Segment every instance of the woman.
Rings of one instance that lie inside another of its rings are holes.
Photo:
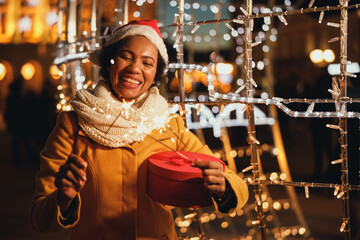
[[[147,158],[152,154],[172,149],[212,154],[208,147],[203,145],[191,132],[187,131],[180,116],[169,114],[168,104],[156,87],[151,87],[155,81],[161,78],[168,59],[166,48],[159,31],[156,20],[143,20],[131,22],[115,30],[105,43],[101,51],[91,53],[91,60],[102,67],[100,71],[103,78],[92,91],[84,90],[78,91],[72,103],[74,111],[59,113],[57,124],[50,136],[44,149],[41,154],[41,168],[37,175],[37,186],[32,206],[31,217],[33,228],[39,232],[50,232],[72,227],[71,235],[73,239],[177,239],[172,214],[168,207],[151,199],[146,193],[147,167]],[[201,168],[204,178],[204,185],[212,194],[216,211],[226,212],[239,210],[246,202],[248,197],[247,187],[243,180],[227,169],[223,172],[222,166],[219,162],[201,161],[196,160],[192,166]],[[173,142],[174,132],[182,139]],[[158,119],[169,119],[166,126]]]

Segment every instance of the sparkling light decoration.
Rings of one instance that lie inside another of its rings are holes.
[[[360,101],[357,99],[341,99],[341,103],[338,97],[340,94],[336,88],[336,85],[333,85],[333,89],[328,89],[334,99],[285,99],[277,98],[267,99],[269,98],[260,99],[254,98],[251,93],[248,92],[251,87],[258,87],[255,81],[252,77],[248,77],[247,80],[246,85],[240,87],[235,94],[223,94],[216,92],[211,79],[208,84],[208,88],[210,97],[220,100],[228,101],[229,100],[249,104],[259,103],[264,104],[273,104],[290,116],[295,117],[339,117],[344,118],[355,117],[359,118],[359,112],[347,112],[345,106],[350,103]],[[351,6],[352,7],[347,6],[347,1],[342,1],[343,6],[317,8],[317,7],[312,8],[314,1],[309,3],[309,8],[291,11],[282,12],[282,9],[275,9],[273,13],[270,9],[268,13],[270,18],[276,16],[287,26],[287,22],[284,16],[291,14],[300,14],[320,11],[319,22],[322,22],[325,11],[339,10],[346,11],[351,8],[358,8],[358,4]],[[337,107],[335,112],[314,112],[315,103],[316,104],[334,102]],[[253,27],[253,19],[248,18],[258,18],[260,14],[252,15],[246,9],[240,8],[244,15],[244,18],[238,17],[237,21],[247,20],[247,24],[246,28],[252,31]],[[300,102],[308,105],[305,112],[294,111],[284,105],[293,102]],[[261,43],[260,36],[259,39],[254,42],[245,39],[247,43],[251,43],[245,48],[251,51],[251,48]],[[188,23],[191,25],[196,26],[194,33],[199,27],[200,24],[213,23],[216,21],[211,20],[207,21]],[[229,29],[233,29],[228,23],[230,19],[217,19],[216,22],[224,22]],[[342,24],[328,23],[329,26],[342,28],[346,23],[347,19],[345,19],[345,23]],[[242,97],[237,94],[244,89],[247,89],[247,97]],[[261,214],[259,219],[252,222],[255,224],[260,224],[262,230],[265,225],[261,223]],[[345,217],[341,229],[342,232],[346,228],[348,221]],[[304,187],[306,197],[309,197],[309,186],[305,184]],[[289,235],[291,231],[286,231],[281,233],[281,238]],[[250,141],[254,144],[258,144],[256,138],[252,139],[250,134]],[[297,231],[303,234],[307,232],[305,228],[302,228]],[[343,70],[342,73],[345,76],[354,76]],[[337,195],[339,198],[346,194],[346,190]],[[240,54],[238,65],[242,62],[241,60],[245,55]],[[269,40],[276,41],[276,36],[271,35]],[[250,181],[257,186],[260,186],[256,178],[255,181]],[[256,170],[253,165],[247,169]],[[246,69],[251,69],[251,65],[248,64]],[[272,182],[277,182],[277,179],[272,179]],[[251,60],[251,55],[246,57]],[[255,198],[258,199],[258,197],[255,193]],[[262,235],[263,240],[266,237]],[[267,17],[266,14],[262,17]],[[248,106],[246,111],[249,111]]]
[[[211,109],[205,105],[201,105],[201,103],[196,104],[185,104],[186,118],[186,124],[189,129],[196,129],[213,128],[213,133],[216,138],[220,137],[221,133],[221,128],[225,127],[246,126],[248,125],[248,120],[245,116],[242,110],[245,106],[245,104],[237,103],[228,104],[224,107],[224,111],[222,113],[215,115]],[[257,125],[271,125],[274,123],[274,119],[265,115],[266,114],[256,107],[255,109],[256,115],[256,119],[255,121]],[[191,114],[191,109],[196,109],[198,113],[200,120],[199,122],[193,121]],[[181,112],[178,104],[173,104],[170,110],[172,113]],[[230,112],[235,112],[235,118],[230,118]],[[199,112],[198,110],[199,106],[201,106]]]
[[[193,108],[200,116],[200,123],[207,124],[219,121],[217,118],[225,120],[231,111],[235,111],[238,117],[238,108],[248,112],[253,111],[256,117],[260,114],[252,104],[273,104],[292,117],[303,117],[360,118],[360,112],[348,112],[346,105],[356,102],[360,102],[358,99],[342,98],[343,94],[339,84],[344,82],[344,77],[356,77],[345,70],[344,65],[349,64],[343,53],[341,57],[341,77],[334,79],[332,89],[328,89],[332,99],[294,99],[270,98],[264,96],[260,99],[252,96],[248,91],[257,86],[256,80],[251,77],[241,83],[235,93],[223,94],[216,92],[210,73],[207,68],[189,65],[181,64],[176,66],[202,70],[208,74],[208,87],[210,99],[225,100],[218,103],[211,109],[204,105],[210,103],[188,102],[184,101],[179,104],[173,104],[174,111],[178,111],[188,117]],[[266,64],[265,59],[257,64],[249,58],[249,49],[261,44],[265,36],[259,33],[253,42],[238,36],[249,30],[253,30],[255,18],[264,18],[264,23],[261,29],[268,34],[271,41],[276,41],[277,30],[268,28],[272,17],[277,17],[283,24],[288,25],[285,16],[289,15],[319,12],[319,23],[323,22],[324,12],[329,11],[336,11],[341,10],[345,21],[341,23],[326,23],[331,27],[340,28],[342,37],[333,37],[329,42],[342,41],[341,46],[344,47],[344,39],[347,34],[343,29],[347,22],[346,10],[358,8],[359,4],[348,6],[346,0],[340,2],[340,6],[313,7],[315,1],[311,0],[307,9],[291,10],[291,0],[285,0],[284,5],[288,6],[286,12],[276,7],[272,9],[264,8],[240,9],[243,14],[233,19],[220,19],[182,23],[182,26],[190,26],[193,35],[203,24],[224,23],[227,28],[231,30],[231,34],[223,35],[224,39],[228,40],[232,37],[236,37],[239,45],[248,44],[243,48],[236,48],[239,54],[236,63],[240,65],[246,61],[249,70],[256,66],[260,71]],[[307,196],[309,196],[309,187],[316,187],[334,188],[334,196],[342,199],[347,207],[348,191],[353,190],[359,190],[359,186],[349,185],[346,181],[339,185],[285,181],[284,173],[272,174],[267,181],[264,175],[257,178],[247,178],[247,184],[252,185],[275,185],[303,187]],[[77,47],[75,51],[59,54],[55,60],[55,65],[65,65],[72,61],[81,61],[88,58],[88,53],[82,51],[95,49],[100,46],[92,43],[104,37],[86,36],[85,38],[74,43]],[[289,209],[289,203],[278,201],[272,203],[270,199],[262,194],[255,194],[255,208],[259,213],[270,208],[278,211],[282,209]],[[185,233],[195,218],[200,218],[202,222],[208,222],[222,217],[214,214],[205,213],[201,216],[194,214],[180,220],[176,217],[175,222],[181,229]],[[301,226],[273,230],[274,236],[278,238],[292,235],[303,235],[308,233],[307,229]],[[65,91],[70,87],[64,82],[58,86],[60,103],[58,109],[68,110],[67,102],[70,96]],[[183,5],[185,9],[195,8],[205,12],[208,8],[214,13],[218,13],[220,5],[213,4],[209,7],[195,2]],[[314,111],[316,104],[334,103],[337,111],[331,112],[322,112]],[[210,30],[208,38],[185,36],[183,40],[199,42],[203,40],[208,41],[218,33],[214,30]],[[293,102],[307,104],[307,110],[302,112],[292,110],[285,105]],[[341,232],[349,233],[349,218],[345,214],[340,228]],[[339,131],[343,136],[347,132],[342,123],[338,125],[329,125],[328,127]],[[343,152],[339,159],[335,159],[333,162],[342,165],[343,171],[347,160],[342,148]],[[166,130],[165,119],[161,115],[155,120],[162,123],[158,129],[160,133]],[[260,144],[255,135],[249,134],[249,143],[256,146]],[[177,37],[174,47],[178,49],[182,42],[178,37],[180,33],[176,30],[173,34]],[[192,17],[184,13],[179,13],[173,26],[179,24],[179,15],[184,14],[184,18],[189,21]],[[256,170],[258,166],[253,161],[250,166],[245,168],[244,172]],[[263,227],[260,218],[248,222],[252,224],[258,224]],[[70,43],[61,42],[58,47],[66,49]],[[67,79],[66,67],[58,75]],[[147,132],[146,127],[142,123],[138,131]],[[79,84],[85,85],[85,81],[79,73]],[[227,229],[229,221],[222,221],[222,227]],[[237,28],[232,27],[236,24],[244,24],[245,28],[241,27]],[[179,3],[173,0],[169,4],[174,7]],[[130,107],[121,113],[126,116],[127,111],[131,111],[131,103]],[[245,212],[241,210],[235,214],[241,217]],[[238,93],[246,91],[246,97],[241,97]],[[264,44],[262,48],[263,52],[270,51]],[[135,3],[140,6],[146,1],[140,0]],[[270,222],[273,216],[269,215],[265,218]],[[231,156],[236,156],[237,152],[234,148]],[[277,154],[279,150],[274,148],[272,153]],[[228,11],[233,12],[233,6],[229,6]],[[249,236],[254,236],[254,231],[249,232]],[[255,155],[250,151],[246,151],[248,155]],[[240,116],[245,116],[242,110]],[[214,112],[218,113],[215,118]]]

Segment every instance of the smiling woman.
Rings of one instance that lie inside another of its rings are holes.
[[[131,100],[137,98],[150,88],[154,81],[157,68],[157,63],[158,51],[155,45],[150,42],[145,36],[131,36],[124,39],[124,43],[118,51],[115,60],[111,63],[110,72],[110,80],[113,91],[119,100]]]
[[[124,43],[128,41],[128,36],[138,37],[142,36],[145,46],[150,44],[155,47],[156,51],[156,56],[151,56],[154,60],[157,59],[156,63],[156,74],[153,81],[161,82],[164,77],[164,72],[166,65],[168,61],[168,57],[166,47],[164,43],[161,38],[160,30],[158,29],[157,24],[155,20],[146,21],[145,19],[140,21],[134,21],[126,25],[120,27],[114,31],[112,35],[107,41],[104,45],[104,47],[100,50],[93,51],[90,56],[91,61],[97,65],[101,66],[100,73],[104,80],[110,80],[110,68],[120,56],[121,50],[124,46]]]
[[[205,158],[183,162],[188,169],[197,168],[200,178],[200,186],[203,186],[208,202],[212,203],[218,212],[229,213],[239,210],[248,200],[248,191],[246,183],[232,171],[223,167],[221,160],[210,161],[213,154],[207,146],[202,144],[196,136],[185,128],[182,118],[175,114],[170,114],[167,101],[160,95],[157,87],[153,86],[154,81],[158,81],[163,75],[168,59],[166,48],[159,31],[156,20],[139,20],[117,28],[106,41],[102,49],[91,53],[91,61],[101,67],[100,73],[103,78],[93,90],[84,89],[77,92],[71,103],[75,111],[60,113],[55,127],[48,139],[45,147],[41,154],[41,166],[37,176],[37,186],[31,209],[32,227],[39,232],[51,232],[70,227],[72,239],[122,239],[126,240],[139,239],[177,239],[174,222],[170,208],[148,196],[148,159],[155,154],[173,149],[174,154],[179,155],[181,151],[188,151],[192,157],[195,152],[204,154]],[[161,186],[151,185],[152,192]],[[164,196],[175,195],[165,191]],[[190,196],[179,196],[185,199]]]

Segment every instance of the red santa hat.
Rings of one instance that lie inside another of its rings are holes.
[[[150,20],[136,20],[132,21],[127,24],[120,26],[114,30],[111,34],[106,40],[103,47],[107,47],[111,45],[116,43],[122,39],[126,37],[134,35],[138,35],[143,36],[150,40],[157,48],[161,56],[167,65],[168,61],[168,57],[167,50],[158,27],[157,22],[154,18]],[[100,50],[96,50],[90,53],[90,61],[98,65],[99,65]]]

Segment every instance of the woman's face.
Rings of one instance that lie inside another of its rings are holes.
[[[137,98],[149,89],[152,84],[153,84],[157,69],[158,51],[155,45],[143,36],[129,36],[124,42],[117,52],[110,66],[110,81],[114,92],[119,100],[131,100]]]

